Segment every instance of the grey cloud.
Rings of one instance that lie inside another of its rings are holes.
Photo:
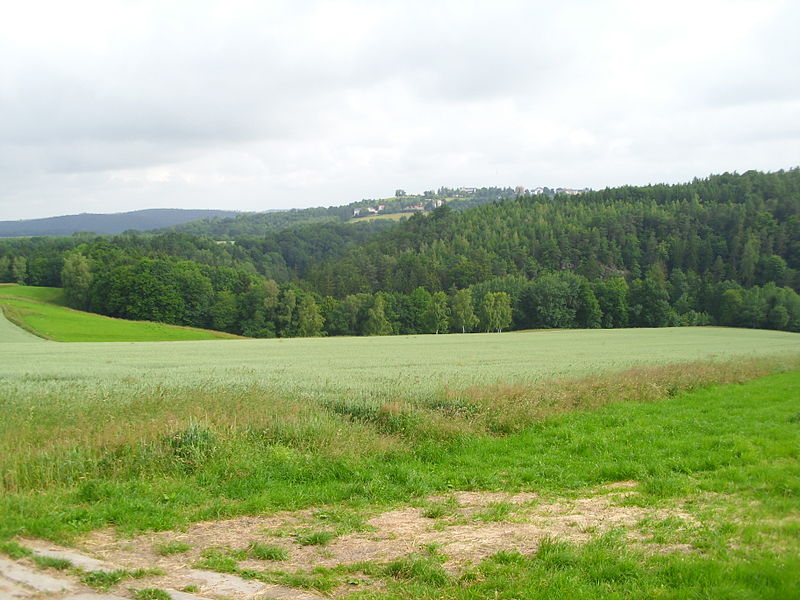
[[[0,33],[0,209],[44,217],[38,197],[72,205],[112,210],[164,205],[253,209],[345,202],[400,187],[420,189],[442,185],[605,185],[654,178],[702,175],[737,155],[774,168],[788,167],[795,156],[800,80],[792,75],[800,47],[791,30],[798,10],[789,3],[766,2],[776,13],[740,40],[729,40],[719,29],[688,26],[696,5],[662,6],[656,18],[627,2],[565,2],[557,8],[531,2],[357,2],[125,4],[135,15],[114,35],[101,36],[105,16],[82,33],[101,41],[84,44],[65,33],[53,42],[28,43]],[[714,52],[716,38],[733,48],[728,54]],[[746,14],[749,4],[733,3]],[[702,17],[713,24],[713,10]],[[685,36],[693,47],[680,46]]]

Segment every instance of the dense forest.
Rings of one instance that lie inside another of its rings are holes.
[[[71,306],[114,316],[212,328],[255,337],[490,331],[508,329],[582,327],[650,327],[715,324],[800,331],[800,168],[771,173],[722,174],[684,184],[617,188],[574,195],[509,196],[456,211],[448,204],[398,223],[378,221],[357,224],[332,221],[287,225],[282,229],[255,233],[257,226],[248,222],[246,234],[232,235],[230,223],[223,228],[224,241],[205,233],[172,232],[110,236],[77,235],[67,238],[27,238],[0,241],[0,280],[64,287]],[[209,228],[206,220],[197,229]]]

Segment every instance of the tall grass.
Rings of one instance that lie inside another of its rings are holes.
[[[800,368],[800,336],[790,333],[697,328],[370,338],[211,341],[174,344],[0,344],[0,516],[0,537],[19,531],[57,537],[114,522],[132,528],[160,528],[191,520],[350,498],[384,501],[439,489],[447,483],[471,487],[500,481],[492,474],[493,455],[468,479],[452,479],[452,473],[424,476],[424,468],[473,445],[521,434],[563,413],[627,401],[656,400],[716,383],[743,381],[765,374]],[[676,364],[680,359],[710,356],[714,359]],[[729,360],[745,347],[747,358]]]
[[[54,392],[39,397],[35,405],[19,397],[0,401],[6,416],[0,448],[0,489],[5,493],[24,492],[79,484],[91,479],[122,481],[142,477],[180,477],[192,475],[213,463],[243,463],[246,457],[272,457],[272,468],[281,469],[308,462],[346,463],[366,458],[417,452],[421,448],[460,443],[476,436],[505,436],[565,412],[591,409],[614,402],[657,400],[717,383],[744,382],[766,374],[800,369],[799,357],[753,359],[726,363],[702,362],[656,367],[639,367],[618,373],[526,385],[477,387],[457,392],[445,390],[422,399],[402,398],[390,403],[381,398],[372,402],[340,396],[326,401],[253,386],[236,389],[209,387],[202,389],[141,389],[120,399],[100,394],[73,401]]]

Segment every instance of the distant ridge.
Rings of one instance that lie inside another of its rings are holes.
[[[145,231],[173,226],[201,219],[233,217],[240,213],[233,211],[194,209],[147,209],[129,212],[110,214],[79,214],[27,220],[9,221],[0,221],[0,237],[47,236],[65,236],[80,232],[91,232],[99,234],[118,234],[128,230]]]

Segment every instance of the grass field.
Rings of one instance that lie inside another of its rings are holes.
[[[122,320],[70,309],[62,305],[63,294],[61,289],[56,288],[10,285],[2,285],[0,289],[0,307],[6,318],[35,335],[58,342],[114,342],[204,340],[237,337],[221,332],[174,326],[158,323]],[[0,335],[10,330],[3,324]],[[10,337],[1,339],[7,341]]]
[[[0,549],[15,548],[2,540],[21,535],[71,542],[110,525],[125,535],[152,530],[177,531],[199,521],[296,510],[303,528],[276,531],[277,551],[270,538],[246,537],[237,548],[183,536],[171,541],[201,567],[328,593],[359,583],[364,598],[791,598],[800,577],[800,334],[718,328],[676,328],[361,338],[187,341],[179,343],[23,343],[0,336]],[[539,527],[548,506],[589,505],[612,482],[628,482],[630,491],[605,501],[597,519],[616,511],[636,517],[599,527],[576,513],[577,530],[561,529],[522,546],[476,555],[472,564],[452,563],[464,528],[473,528],[479,546],[482,527]],[[366,520],[392,508],[424,513],[424,535],[443,542],[419,546],[392,560],[330,566],[349,535],[380,536]],[[501,500],[471,513],[454,499],[464,490],[536,493],[524,510]],[[254,555],[271,556],[286,567],[254,568]]]
[[[164,442],[178,468],[114,474],[114,462],[127,458],[119,449],[105,457],[105,471],[33,494],[9,493],[0,498],[0,532],[65,538],[112,523],[124,531],[173,528],[200,519],[220,519],[238,514],[318,506],[291,543],[277,547],[287,556],[312,543],[332,544],[315,554],[319,558],[335,556],[337,536],[364,529],[367,517],[380,509],[455,490],[531,490],[537,493],[527,507],[582,503],[594,497],[596,486],[617,481],[629,482],[631,491],[603,503],[606,512],[647,515],[599,531],[590,526],[575,531],[589,541],[575,542],[569,534],[543,538],[531,553],[502,550],[455,571],[443,567],[456,547],[443,544],[423,546],[396,560],[286,570],[271,562],[264,571],[254,569],[242,547],[265,533],[254,529],[233,548],[205,540],[198,567],[329,592],[361,580],[366,598],[758,598],[791,599],[800,584],[800,374],[791,372],[733,386],[717,386],[652,402],[616,403],[596,410],[553,417],[521,432],[503,437],[472,435],[453,443],[419,444],[416,449],[332,457],[304,449],[301,441],[267,439],[263,430],[251,431],[251,443],[222,437],[218,431],[198,426]],[[457,517],[458,501],[428,501],[421,508],[441,541],[478,522],[525,526],[527,516],[514,505],[498,502],[472,517]],[[200,544],[201,540],[182,533],[180,539]],[[120,543],[131,548],[136,538]],[[138,447],[139,461],[147,447]]]
[[[675,328],[367,338],[296,339],[102,344],[0,343],[0,409],[5,417],[0,424],[0,466],[7,488],[70,483],[84,470],[97,470],[114,444],[133,448],[181,431],[193,431],[197,424],[230,433],[234,437],[252,428],[271,432],[274,441],[332,454],[353,452],[351,435],[361,436],[360,449],[369,453],[408,447],[407,438],[442,440],[480,432],[509,433],[570,406],[589,407],[624,398],[640,398],[790,368],[800,351],[800,334],[716,328]],[[695,361],[693,368],[670,368],[668,364]],[[591,378],[572,388],[569,379]],[[55,458],[64,453],[73,456],[69,462]]]

